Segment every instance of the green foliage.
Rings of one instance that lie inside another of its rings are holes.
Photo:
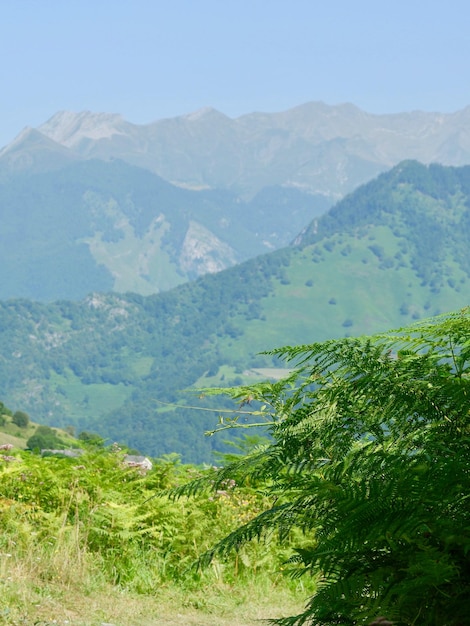
[[[58,437],[55,430],[47,426],[38,426],[34,434],[28,439],[26,444],[28,449],[37,452],[47,449],[64,449],[66,446],[60,437]]]
[[[410,327],[378,336],[335,340],[279,350],[275,353],[298,367],[286,380],[230,392],[237,399],[247,395],[263,404],[273,443],[214,473],[211,478],[214,490],[231,478],[240,484],[253,479],[264,481],[274,505],[223,539],[201,559],[201,564],[240,548],[248,541],[277,532],[282,540],[287,540],[294,529],[301,529],[306,539],[290,557],[294,576],[311,575],[318,581],[318,588],[302,614],[277,621],[284,626],[365,624],[383,614],[395,625],[459,626],[467,622],[470,611],[470,506],[470,439],[469,416],[470,372],[470,311],[466,310],[425,321]],[[178,493],[190,493],[212,486],[203,480],[180,489]]]
[[[105,440],[97,434],[86,431],[81,431],[78,436],[78,440],[82,442],[87,445],[97,447],[103,447]]]
[[[195,560],[210,547],[212,541],[221,537],[269,506],[266,498],[249,487],[235,491],[233,483],[227,483],[217,493],[196,498],[175,500],[169,499],[165,490],[186,483],[192,478],[204,476],[209,470],[181,464],[177,455],[156,459],[152,470],[144,475],[124,464],[124,453],[116,446],[106,450],[88,451],[78,458],[41,457],[25,452],[7,457],[0,465],[2,492],[0,498],[0,552],[8,554],[11,559],[2,571],[2,579],[9,577],[8,565],[23,572],[30,562],[44,585],[57,579],[67,586],[72,584],[84,590],[88,579],[100,580],[129,592],[145,594],[159,592],[170,583],[194,591],[208,585],[234,585],[253,581],[259,571],[263,580],[278,579],[277,573],[285,553],[274,540],[269,549],[261,545],[247,546],[237,557],[217,560],[212,573],[201,573],[191,567]]]
[[[244,318],[255,297],[269,294],[272,289],[270,275],[281,263],[281,255],[261,258],[228,271],[228,277],[216,274],[164,295],[144,297],[136,295],[94,295],[80,303],[62,302],[46,305],[19,300],[0,303],[0,325],[6,332],[0,335],[0,352],[23,354],[13,365],[0,359],[0,388],[16,389],[21,398],[25,396],[24,379],[31,381],[31,371],[43,382],[41,395],[32,394],[32,411],[42,420],[50,419],[49,410],[56,426],[65,426],[75,419],[85,431],[93,431],[151,454],[183,453],[186,461],[211,461],[213,440],[204,440],[201,434],[210,426],[212,418],[207,415],[202,419],[183,406],[176,415],[174,409],[163,411],[154,403],[155,396],[174,403],[180,392],[221,361],[216,337],[230,331],[231,336],[239,336],[242,332],[233,320],[235,316],[234,301]],[[29,336],[38,337],[33,348]],[[90,419],[82,419],[85,412]]]
[[[18,410],[13,414],[12,418],[12,422],[21,428],[25,428],[29,425],[30,419],[29,415],[23,411]]]
[[[324,240],[328,249],[332,249],[331,235],[339,232],[357,234],[371,223],[390,227],[395,237],[407,239],[413,269],[422,280],[436,289],[441,289],[445,281],[446,249],[445,239],[449,232],[450,224],[458,226],[453,235],[453,252],[464,272],[470,275],[470,266],[464,252],[469,232],[468,196],[470,189],[470,167],[445,167],[435,164],[426,166],[415,161],[405,161],[349,195],[319,220],[309,226],[302,238],[302,245]],[[384,261],[384,268],[391,267],[392,261],[384,258],[384,247],[373,243],[369,247],[375,256]]]
[[[0,415],[5,415],[12,416],[12,411],[6,407],[3,403],[4,402],[0,402]]]
[[[353,334],[373,333],[468,304],[470,209],[470,168],[428,167],[408,161],[348,196],[326,215],[318,219],[301,240],[301,244],[260,257],[161,294],[145,297],[134,294],[94,294],[79,302],[60,301],[48,304],[19,300],[0,301],[0,397],[11,406],[19,406],[39,420],[61,428],[73,424],[78,431],[87,430],[155,456],[178,452],[185,462],[214,462],[214,452],[227,449],[217,438],[202,438],[203,432],[212,428],[213,416],[208,412],[193,411],[188,405],[199,404],[188,397],[187,389],[215,385],[245,383],[261,378],[254,368],[279,367],[277,355],[260,357],[257,353],[283,343],[295,345]],[[149,197],[142,214],[134,213],[135,227],[144,229],[153,218]],[[103,166],[101,174],[121,171]],[[126,197],[126,186],[119,186],[121,199]],[[180,215],[183,231],[186,217]],[[217,412],[217,401],[210,406]]]
[[[225,442],[230,451],[216,453],[217,460],[224,466],[228,464],[241,459],[257,449],[270,443],[270,438],[259,434],[252,434],[250,433],[243,436],[234,438]]]

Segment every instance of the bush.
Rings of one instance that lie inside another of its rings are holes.
[[[98,447],[103,447],[105,440],[99,435],[95,433],[86,431],[81,431],[78,436],[78,440],[90,445]]]
[[[17,411],[13,414],[12,421],[12,422],[16,425],[21,428],[25,428],[29,425],[30,419],[29,415],[26,413],[22,411]]]
[[[63,441],[58,437],[53,429],[47,426],[39,426],[31,437],[27,441],[27,448],[33,451],[39,451],[46,449],[61,449],[65,447]]]
[[[5,415],[12,416],[12,411],[6,407],[3,403],[4,402],[0,402],[0,415]]]

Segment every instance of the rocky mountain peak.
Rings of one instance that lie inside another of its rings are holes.
[[[224,114],[214,108],[210,107],[203,107],[182,117],[188,121],[198,121],[204,118],[213,117],[223,118],[226,119],[230,119]]]
[[[67,111],[60,111],[39,127],[40,132],[57,142],[65,146],[73,148],[84,139],[96,141],[102,139],[111,137],[117,134],[125,134],[122,127],[127,124],[120,114],[96,113],[88,111],[77,112]]]
[[[0,171],[15,173],[22,171],[38,172],[41,171],[54,170],[63,166],[70,162],[80,158],[72,152],[66,147],[58,143],[36,129],[29,127],[25,127],[12,142],[0,150]]]
[[[0,150],[0,156],[16,150],[20,146],[22,146],[26,143],[36,143],[40,142],[47,141],[47,138],[43,135],[38,130],[28,126],[26,126],[14,139],[14,140],[5,146]]]

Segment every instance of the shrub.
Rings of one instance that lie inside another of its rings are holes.
[[[22,411],[17,411],[13,414],[12,421],[12,422],[16,425],[21,428],[25,428],[29,425],[30,419],[29,415],[26,413]]]

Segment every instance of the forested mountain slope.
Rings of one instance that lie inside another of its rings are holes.
[[[456,168],[405,162],[349,195],[302,233],[294,245],[160,294],[145,297],[138,295],[94,294],[79,302],[58,301],[48,305],[19,300],[0,303],[0,397],[13,409],[20,407],[39,420],[59,425],[74,424],[136,447],[149,455],[180,451],[188,461],[211,460],[211,448],[221,446],[219,438],[203,439],[202,432],[216,423],[217,414],[164,406],[161,402],[210,406],[209,400],[183,392],[194,385],[234,384],[268,374],[259,368],[280,365],[256,353],[282,345],[304,343],[352,334],[370,333],[407,324],[414,319],[465,306],[469,300],[470,269],[467,252],[470,233],[470,167]]]
[[[132,291],[146,295],[165,290],[209,272],[219,271],[261,253],[287,245],[314,216],[324,212],[329,206],[325,199],[293,188],[266,188],[249,201],[242,200],[232,192],[221,190],[189,190],[174,186],[152,173],[120,161],[77,161],[56,171],[18,174],[0,184],[0,265],[1,269],[0,298],[24,297],[38,300],[79,299],[94,291]]]

